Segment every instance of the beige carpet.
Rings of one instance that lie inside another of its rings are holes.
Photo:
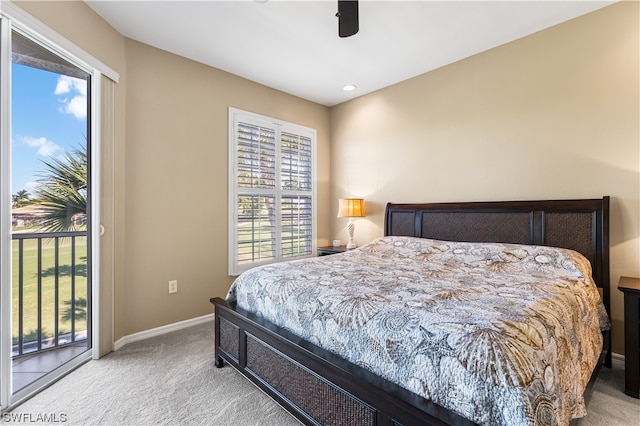
[[[577,426],[640,426],[640,400],[626,395],[624,392],[624,364],[623,360],[613,358],[613,369],[602,367],[599,374],[591,397],[588,403],[587,409],[588,415],[578,420]]]
[[[270,425],[276,426],[299,425],[297,421],[274,402],[229,366],[219,369],[213,366],[213,323],[211,322],[143,341],[132,343],[100,360],[90,362],[16,408],[11,414],[26,413],[33,418],[38,415],[63,414],[67,424],[82,425]],[[623,394],[623,367],[618,360],[612,369],[602,369],[589,405],[589,415],[579,421],[578,426],[591,426],[640,425],[640,401]]]
[[[20,413],[31,413],[32,417],[49,414],[64,414],[69,424],[78,425],[300,425],[297,421],[252,384],[229,366],[219,369],[213,365],[213,322],[204,324],[127,345],[99,360],[90,361],[39,394],[14,409],[11,414]]]

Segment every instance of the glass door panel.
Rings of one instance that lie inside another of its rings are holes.
[[[91,304],[90,279],[91,259],[89,199],[90,135],[90,74],[18,32],[13,31],[11,42],[11,249],[11,353],[12,394],[16,393],[47,378],[55,370],[91,349]]]

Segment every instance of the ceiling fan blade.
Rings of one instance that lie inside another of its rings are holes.
[[[356,34],[359,30],[358,4],[358,0],[338,0],[338,13],[335,15],[338,17],[339,37],[348,37]]]

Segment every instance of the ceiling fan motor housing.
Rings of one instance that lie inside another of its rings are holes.
[[[359,30],[358,4],[358,0],[338,0],[338,11],[336,15],[338,18],[339,37],[348,37],[356,34]]]

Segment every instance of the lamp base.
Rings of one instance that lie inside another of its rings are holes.
[[[354,236],[354,230],[355,226],[353,222],[351,217],[350,216],[348,226],[349,236],[349,240],[347,246],[346,245],[347,250],[350,250],[356,248],[356,245],[353,238]]]

